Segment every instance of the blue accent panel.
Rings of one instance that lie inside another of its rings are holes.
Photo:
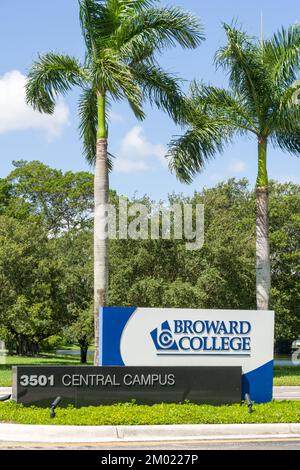
[[[273,360],[252,371],[243,375],[242,378],[242,399],[244,399],[246,393],[249,393],[252,400],[256,403],[264,403],[272,401],[273,393],[273,369],[274,365]]]
[[[124,364],[120,351],[121,337],[124,329],[129,319],[135,311],[136,307],[105,307],[102,309],[102,353],[100,351],[100,359],[102,354],[102,366],[123,366]],[[100,322],[101,320],[101,310],[100,312]],[[100,348],[101,346],[101,340],[100,342]]]
[[[99,365],[102,366],[103,364],[103,308],[101,307],[99,311]]]

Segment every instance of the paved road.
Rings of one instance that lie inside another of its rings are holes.
[[[274,363],[275,366],[281,366],[298,367],[300,364],[299,359],[295,361],[290,360],[286,359],[288,360],[275,360]]]
[[[275,400],[300,400],[300,387],[298,386],[276,386],[274,387],[273,388],[273,395]]]
[[[300,450],[300,439],[290,438],[292,439],[262,439],[240,440],[237,439],[228,441],[197,441],[189,442],[185,441],[179,442],[169,442],[161,444],[153,443],[119,443],[67,444],[55,444],[13,443],[0,443],[0,451],[3,450],[83,450],[104,451],[108,450],[113,451],[120,451],[149,450],[163,451],[166,450],[182,451],[187,450],[261,450]]]

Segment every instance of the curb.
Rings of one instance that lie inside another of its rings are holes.
[[[281,423],[277,424],[253,424],[201,425],[183,425],[129,426],[59,426],[4,424],[0,424],[0,441],[5,442],[58,443],[86,443],[117,442],[138,442],[173,441],[186,440],[190,441],[199,440],[212,440],[262,438],[300,438],[300,423]]]

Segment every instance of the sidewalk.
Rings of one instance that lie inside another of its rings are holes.
[[[37,443],[97,443],[136,442],[150,442],[207,440],[254,439],[269,438],[296,439],[300,439],[300,423],[294,424],[278,423],[280,424],[245,424],[211,425],[207,424],[201,425],[175,425],[121,426],[51,426],[0,424],[0,442]]]
[[[181,441],[212,440],[217,441],[235,439],[243,440],[268,438],[283,439],[300,439],[300,423],[250,424],[241,424],[213,425],[209,424],[195,425],[116,426],[58,426],[6,424],[0,424],[0,442],[39,443],[81,443],[107,443],[130,442],[152,442]],[[274,387],[274,399],[279,400],[300,400],[300,387]],[[0,396],[11,394],[11,388],[0,388]]]
[[[300,387],[298,386],[275,386],[277,387],[273,387],[273,395],[275,400],[300,400]]]

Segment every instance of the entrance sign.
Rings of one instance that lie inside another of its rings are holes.
[[[99,343],[100,365],[107,366],[140,366],[173,367],[177,366],[188,367],[202,366],[217,367],[242,367],[242,399],[246,393],[250,393],[251,399],[258,403],[272,401],[273,373],[274,320],[274,312],[270,311],[207,310],[189,309],[117,308],[106,307],[100,310],[100,330]]]
[[[184,402],[188,400],[194,403],[223,404],[235,403],[240,401],[241,393],[241,367],[235,367],[224,368],[220,367],[104,367],[73,366],[19,366],[13,368],[13,399],[19,403],[46,407],[50,407],[57,397],[61,397],[60,406],[93,406],[133,401],[143,404],[168,403]]]

